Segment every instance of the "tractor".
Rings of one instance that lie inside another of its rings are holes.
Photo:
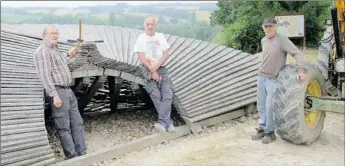
[[[303,83],[298,83],[297,74],[297,68],[296,64],[288,64],[281,70],[277,79],[277,84],[275,93],[273,97],[273,101],[274,119],[276,123],[276,132],[284,140],[296,144],[310,144],[318,139],[324,126],[326,112],[331,112],[344,113],[345,93],[345,51],[344,47],[345,43],[345,3],[341,0],[335,0],[330,9],[332,18],[325,21],[327,29],[323,37],[319,43],[318,59],[317,63],[311,63],[305,62],[303,66],[306,73],[307,77]]]

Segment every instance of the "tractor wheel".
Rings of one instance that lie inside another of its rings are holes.
[[[279,74],[277,81],[276,90],[273,97],[273,109],[277,133],[283,140],[297,144],[310,144],[318,138],[323,128],[326,114],[324,111],[320,111],[308,113],[304,111],[304,103],[306,94],[313,96],[319,96],[326,95],[324,78],[317,66],[311,63],[304,63],[303,66],[308,74],[303,84],[298,82],[297,75],[297,64],[288,64]]]

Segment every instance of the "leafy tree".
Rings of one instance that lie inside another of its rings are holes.
[[[211,25],[219,25],[223,26],[223,30],[216,37],[213,41],[221,44],[248,52],[253,53],[260,51],[261,47],[261,39],[264,35],[263,31],[261,27],[263,19],[269,17],[286,14],[304,14],[306,21],[306,39],[309,46],[315,46],[323,33],[323,20],[329,16],[329,10],[330,2],[287,2],[279,1],[281,2],[269,1],[260,2],[236,1],[225,1],[221,0],[216,4],[220,9],[212,13],[211,18]]]

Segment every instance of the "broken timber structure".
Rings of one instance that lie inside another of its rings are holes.
[[[257,55],[252,55],[234,49],[204,41],[165,34],[170,46],[170,56],[167,64],[173,85],[174,97],[173,105],[181,116],[194,132],[200,131],[201,127],[198,122],[224,114],[249,105],[256,102],[256,76],[260,59]],[[1,165],[27,165],[31,164],[42,165],[54,162],[54,157],[47,138],[47,134],[44,124],[44,101],[43,88],[37,77],[33,61],[33,53],[41,42],[40,36],[45,25],[41,24],[29,24],[13,25],[1,24],[1,159]],[[83,37],[85,41],[104,40],[104,43],[84,43],[72,62],[68,64],[74,79],[74,91],[76,92],[92,79],[93,84],[88,90],[86,95],[79,97],[79,108],[83,110],[99,88],[106,82],[109,86],[111,110],[117,109],[119,88],[122,81],[133,82],[140,85],[144,83],[139,67],[140,63],[133,49],[137,36],[144,31],[113,26],[93,25],[83,25]],[[74,39],[78,33],[78,25],[59,25],[60,41],[62,42],[59,46],[61,50],[66,51],[73,46],[63,43],[69,39]]]

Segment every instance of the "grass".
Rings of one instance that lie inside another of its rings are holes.
[[[197,6],[177,6],[179,7],[174,7],[177,9],[190,11],[199,10],[199,7]]]
[[[209,23],[210,21],[211,12],[207,11],[196,11],[196,20],[199,21],[205,21]]]
[[[97,14],[91,15],[97,17],[99,19],[104,20],[108,20],[109,18],[109,14],[107,13],[100,13],[102,14]],[[116,17],[118,17],[117,15]]]
[[[48,14],[51,12],[49,10],[39,9],[28,9],[27,12],[31,14]]]
[[[88,10],[84,10],[68,9],[58,9],[54,11],[53,14],[58,16],[65,15],[71,15],[84,14],[88,14],[89,12]]]

